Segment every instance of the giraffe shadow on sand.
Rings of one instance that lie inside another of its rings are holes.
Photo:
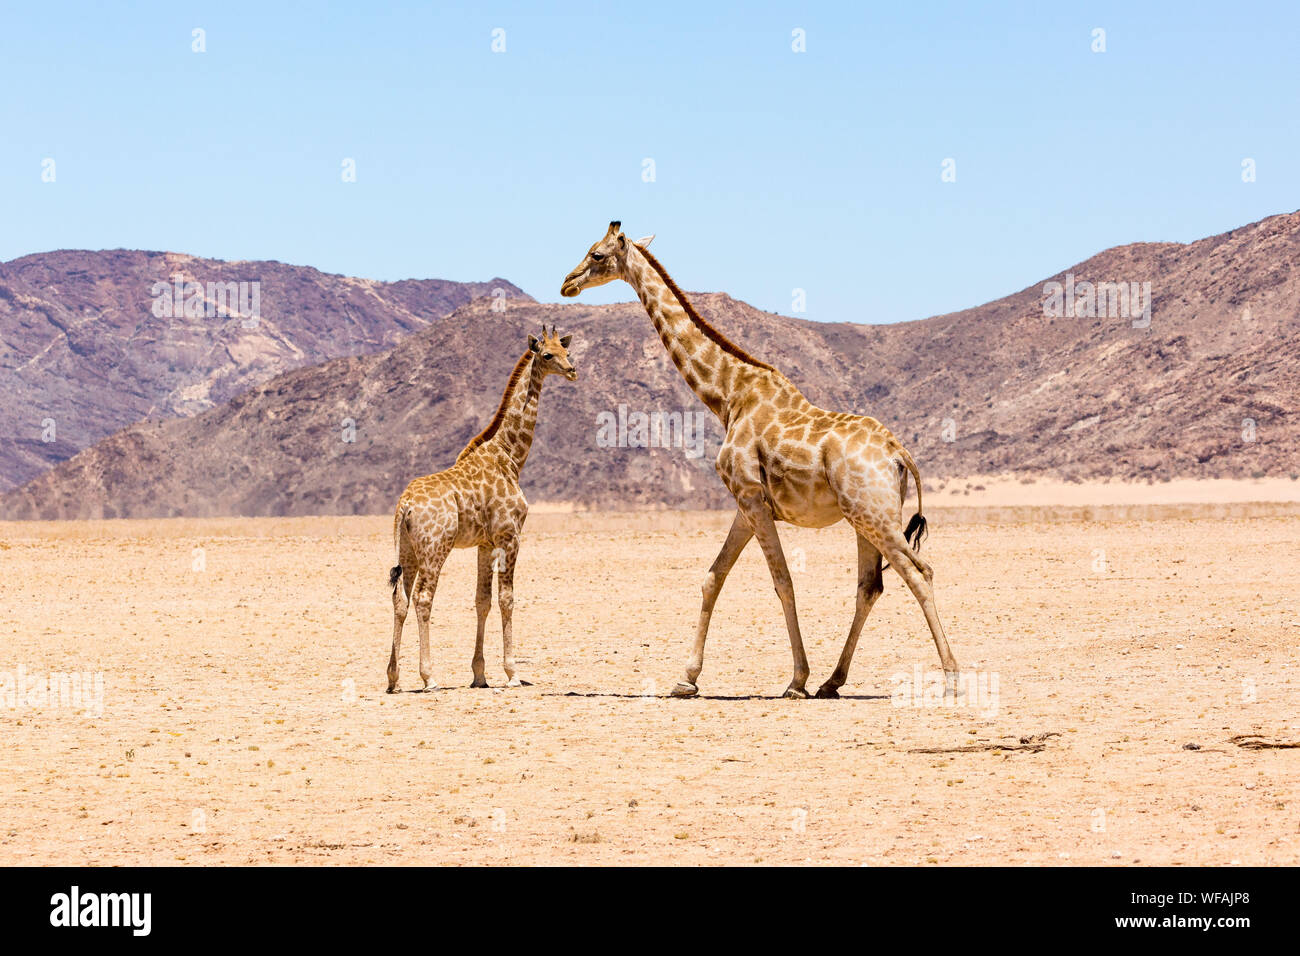
[[[395,695],[408,694],[412,695],[431,694],[447,694],[465,691],[474,691],[484,689],[485,685],[466,684],[466,685],[447,686],[433,685],[407,690],[397,687],[387,693]],[[494,689],[503,690],[506,686],[515,687],[530,687],[535,685],[530,681],[517,680],[514,684],[502,685]]]
[[[683,699],[683,695],[671,693],[663,694],[649,694],[606,692],[586,692],[571,691],[567,692],[545,692],[539,696],[554,697],[602,698],[636,700],[660,700]],[[689,699],[726,702],[757,701],[769,701],[782,699],[785,694],[764,695],[760,694],[738,695],[710,695],[697,693]],[[835,699],[843,700],[874,701],[887,701],[891,699],[890,695],[844,694]]]

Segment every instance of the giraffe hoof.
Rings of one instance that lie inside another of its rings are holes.
[[[792,685],[784,692],[783,697],[787,699],[809,699],[809,695],[805,688]]]
[[[523,686],[527,683],[517,678],[510,678],[507,682],[506,686],[511,688]]]
[[[470,686],[472,688],[488,688],[489,685],[484,677],[477,677],[472,682]]]
[[[698,695],[698,688],[695,684],[684,682],[679,682],[674,687],[671,692],[672,697],[686,698],[693,697]]]
[[[839,699],[840,695],[837,688],[828,684],[823,684],[816,693],[815,697],[819,699]]]
[[[393,694],[399,692],[396,684],[391,684],[387,689],[387,694]]]

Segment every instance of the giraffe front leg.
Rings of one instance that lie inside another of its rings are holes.
[[[518,550],[518,537],[512,537],[501,542],[495,552],[498,569],[498,597],[502,623],[503,645],[503,666],[506,674],[508,687],[518,687],[526,683],[516,676],[513,641],[514,574]]]
[[[704,583],[700,616],[692,652],[686,668],[686,680],[675,685],[671,693],[675,697],[691,697],[698,694],[697,680],[702,669],[704,650],[712,612],[723,585],[729,572],[753,535],[752,531],[739,510],[738,510],[726,539],[710,569]]]
[[[761,491],[755,489],[737,497],[741,511],[763,550],[778,595],[782,604],[791,646],[793,661],[792,679],[783,696],[792,699],[803,699],[809,696],[805,686],[809,675],[809,667],[798,623],[792,579],[782,549],[772,513],[763,498]]]
[[[475,602],[477,619],[477,626],[475,648],[472,663],[473,679],[470,687],[485,688],[489,686],[485,677],[485,662],[484,655],[485,627],[491,604],[493,565],[493,553],[491,548],[485,545],[478,548],[478,573]]]

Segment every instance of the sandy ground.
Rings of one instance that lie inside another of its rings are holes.
[[[917,606],[893,572],[864,631],[843,700],[782,701],[791,662],[779,606],[756,546],[742,555],[715,612],[699,700],[664,698],[681,674],[698,613],[699,587],[729,520],[723,514],[533,515],[519,564],[516,631],[526,688],[501,689],[499,616],[489,618],[489,690],[468,689],[474,624],[472,552],[452,555],[434,603],[435,693],[383,693],[391,633],[389,517],[0,524],[0,863],[368,863],[1295,864],[1300,862],[1300,749],[1244,749],[1232,737],[1299,742],[1300,516],[1202,517],[1192,508],[1162,520],[984,521],[936,505],[925,551],[936,567],[939,608],[969,684],[955,707],[926,696],[938,659]],[[816,688],[832,668],[852,614],[853,543],[844,525],[818,532],[784,529]],[[21,669],[26,683],[54,672],[89,672],[83,695],[13,693]],[[402,648],[402,687],[419,687],[413,616]]]

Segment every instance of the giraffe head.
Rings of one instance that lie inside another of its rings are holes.
[[[548,331],[544,324],[540,339],[530,334],[527,346],[534,355],[534,363],[540,363],[540,369],[543,375],[562,374],[568,381],[575,381],[579,375],[567,352],[567,348],[571,343],[572,335],[559,336],[554,326]]]
[[[626,278],[626,267],[629,241],[621,231],[621,222],[614,221],[609,224],[606,234],[590,248],[581,262],[565,279],[561,288],[561,294],[566,297],[575,297],[586,288],[599,286],[621,278]],[[654,235],[636,241],[635,245],[648,246]]]

